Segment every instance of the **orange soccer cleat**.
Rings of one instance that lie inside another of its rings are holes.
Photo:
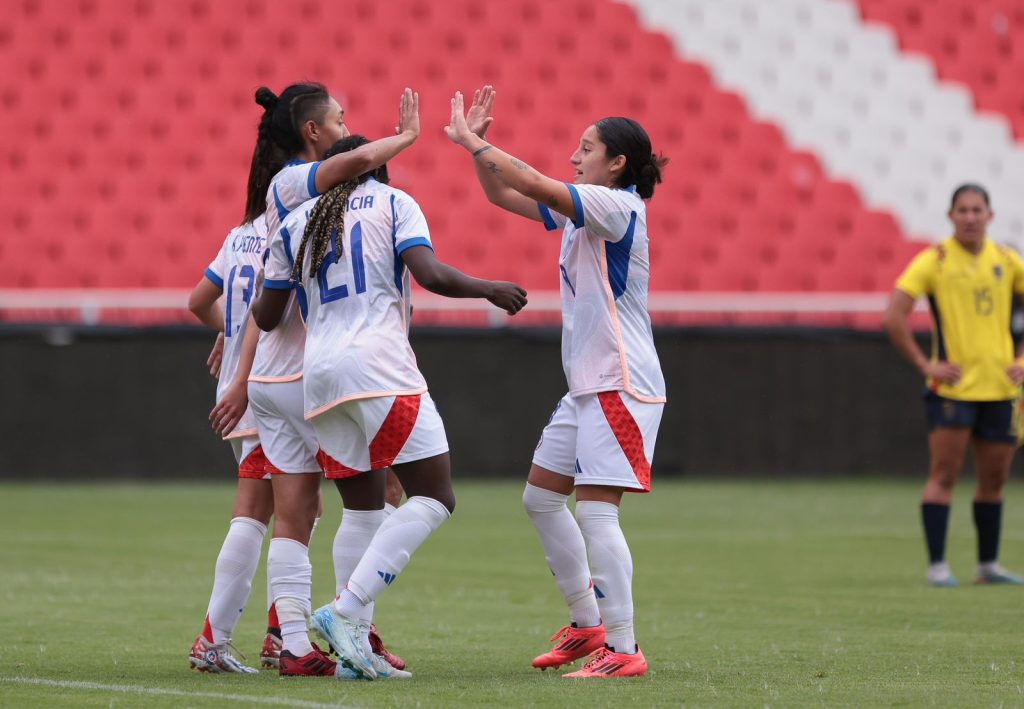
[[[557,643],[552,650],[535,658],[532,662],[533,667],[542,669],[555,668],[565,664],[569,664],[582,657],[589,655],[604,646],[605,630],[603,625],[585,628],[580,628],[573,625],[568,625],[559,630],[550,640]]]
[[[592,657],[581,670],[563,675],[563,677],[581,678],[598,677],[626,677],[641,676],[646,673],[648,666],[642,652],[637,648],[636,654],[615,653],[606,646],[594,653]]]

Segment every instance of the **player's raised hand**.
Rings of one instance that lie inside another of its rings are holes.
[[[222,361],[224,341],[224,336],[223,332],[219,332],[216,338],[212,349],[209,355],[206,363],[209,368],[210,374],[216,379],[219,375]]]
[[[414,92],[409,88],[405,88],[400,101],[399,124],[396,128],[396,134],[409,134],[414,141],[420,134],[419,103],[418,93]]]
[[[463,145],[473,134],[470,130],[467,124],[465,113],[463,96],[461,92],[457,92],[451,101],[451,113],[450,124],[444,128],[446,134],[451,141],[459,145]]]
[[[213,431],[222,437],[232,431],[241,419],[248,405],[247,388],[247,381],[233,383],[226,392],[224,396],[211,411],[209,418]]]
[[[491,85],[486,85],[481,89],[477,89],[474,93],[473,101],[465,116],[468,129],[482,139],[494,119],[490,114],[494,104],[496,93]]]
[[[492,289],[491,293],[487,296],[487,300],[497,307],[503,309],[510,315],[514,315],[527,305],[527,292],[521,287],[511,282],[497,281],[492,281],[491,284]]]

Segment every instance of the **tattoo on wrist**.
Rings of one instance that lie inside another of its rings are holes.
[[[489,145],[485,145],[472,152],[472,157],[476,157],[489,150],[493,147]]]
[[[530,166],[524,162],[519,160],[515,158],[511,158],[510,163],[518,169],[522,170],[529,169]]]
[[[499,169],[494,161],[488,161],[486,166],[488,170],[492,173],[496,173],[501,172],[500,167]]]

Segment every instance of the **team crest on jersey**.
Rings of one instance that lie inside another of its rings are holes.
[[[1001,279],[1003,274],[1003,270],[1001,265],[997,264],[998,265],[993,266],[993,273],[997,280]]]

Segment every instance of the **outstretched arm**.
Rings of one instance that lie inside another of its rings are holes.
[[[420,132],[418,108],[418,94],[406,87],[400,101],[399,125],[396,129],[396,135],[377,140],[350,151],[333,156],[321,162],[315,173],[315,186],[318,194],[322,194],[345,181],[353,179],[382,165],[415,142]]]
[[[576,208],[572,195],[566,184],[541,174],[524,162],[488,143],[469,129],[464,111],[464,101],[461,92],[457,92],[451,103],[451,121],[444,131],[451,140],[471,153],[477,165],[478,176],[481,169],[519,195],[528,198],[533,214],[523,213],[526,211],[510,210],[540,221],[541,217],[534,203],[539,202],[573,220],[577,221]]]
[[[497,174],[492,172],[480,161],[473,161],[477,178],[490,202],[508,211],[533,220],[542,221],[535,201],[517,192],[500,179]],[[496,93],[491,85],[487,85],[475,91],[473,101],[466,115],[467,128],[481,139],[485,138],[486,132],[493,120],[490,114],[496,98]]]
[[[490,281],[471,277],[452,267],[437,260],[432,249],[425,246],[414,246],[402,251],[401,257],[419,285],[436,294],[453,298],[484,298],[513,316],[527,304],[526,291],[514,283],[499,281]]]

